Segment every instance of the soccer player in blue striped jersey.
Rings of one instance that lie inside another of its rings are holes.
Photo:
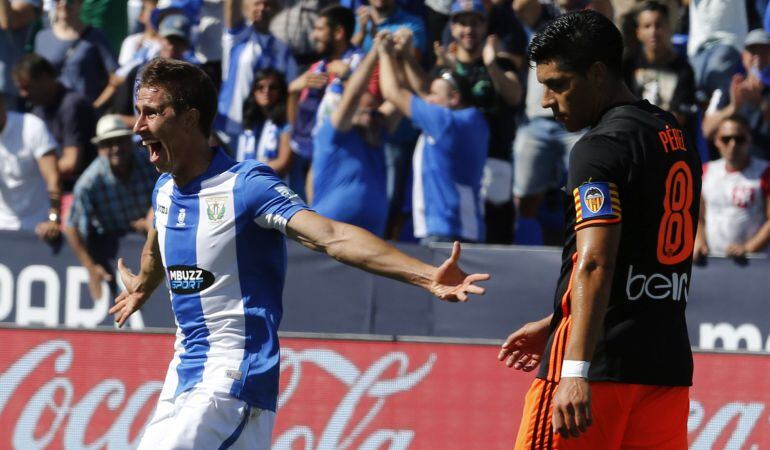
[[[126,288],[110,310],[119,326],[144,304],[165,277],[178,327],[175,349],[155,413],[142,438],[139,449],[220,448],[269,449],[279,386],[279,347],[277,333],[282,314],[281,298],[287,262],[284,235],[353,266],[425,288],[444,301],[465,301],[469,294],[482,294],[484,289],[474,283],[490,278],[487,274],[466,275],[457,264],[461,247],[456,242],[451,257],[438,268],[410,258],[363,229],[324,218],[308,209],[267,166],[253,160],[236,163],[219,148],[209,148],[208,139],[216,108],[216,91],[210,79],[197,67],[181,61],[154,59],[144,70],[137,95],[138,120],[134,129],[149,151],[149,159],[161,173],[153,193],[155,221],[142,253],[140,272],[135,275],[119,260],[119,270]]]

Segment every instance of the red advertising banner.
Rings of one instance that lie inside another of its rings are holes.
[[[508,370],[496,361],[496,346],[376,342],[286,338],[282,340],[282,381],[273,449],[288,450],[512,449],[523,401],[531,376]],[[103,332],[0,329],[0,449],[133,449],[153,409],[171,353],[173,336],[162,334],[128,334]],[[690,449],[758,449],[770,447],[770,382],[765,375],[770,371],[770,357],[753,355],[697,354],[695,386],[692,391],[689,423]]]

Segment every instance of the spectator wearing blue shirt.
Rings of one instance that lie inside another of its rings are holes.
[[[218,101],[218,112],[214,127],[218,131],[220,136],[226,137],[230,146],[234,145],[235,141],[242,130],[242,102],[248,97],[255,73],[258,69],[271,67],[285,74],[287,80],[292,81],[297,75],[298,67],[289,47],[270,33],[268,27],[279,6],[277,0],[225,0],[224,23],[226,28],[222,40],[222,83]]]
[[[485,240],[485,229],[482,200],[480,196],[481,181],[488,152],[489,128],[483,114],[478,109],[471,107],[470,89],[464,79],[450,72],[444,72],[433,80],[427,92],[416,71],[417,65],[413,58],[405,58],[411,51],[409,33],[398,33],[395,38],[385,38],[380,48],[380,86],[385,99],[390,102],[422,131],[413,158],[413,204],[414,236],[425,242],[460,240],[478,242]],[[412,90],[403,87],[396,74],[397,65],[402,66]]]
[[[408,13],[398,6],[396,0],[370,0],[368,6],[362,6],[357,9],[358,20],[355,33],[352,39],[353,44],[362,48],[365,52],[371,48],[374,36],[381,31],[395,32],[398,28],[408,28],[413,34],[413,45],[418,61],[427,50],[427,39],[424,21],[419,17]]]
[[[281,177],[285,177],[288,173],[292,163],[293,155],[291,148],[291,126],[288,122],[286,113],[287,103],[287,86],[283,74],[270,67],[257,71],[250,95],[244,103],[243,110],[244,130],[239,137],[235,151],[237,161],[243,161],[249,159],[254,159],[267,165]]]
[[[293,123],[292,146],[295,156],[289,181],[290,186],[301,198],[306,198],[305,178],[313,156],[313,136],[318,127],[338,105],[341,97],[343,78],[347,78],[356,68],[363,57],[363,53],[350,43],[355,27],[355,17],[352,11],[338,5],[323,9],[314,23],[312,34],[315,50],[322,58],[310,66],[308,70],[289,85],[291,110],[295,112],[292,118]]]
[[[375,43],[348,81],[340,102],[329,118],[324,120],[314,138],[313,187],[313,208],[321,215],[361,227],[381,237],[385,235],[388,212],[385,158],[383,147],[383,134],[387,120],[379,113],[375,97],[367,91],[368,80],[378,60],[377,49],[379,43]],[[391,127],[396,119],[390,113]]]
[[[65,235],[71,248],[82,265],[88,270],[90,294],[95,301],[102,298],[101,281],[109,282],[114,290],[112,261],[118,248],[119,238],[130,232],[146,234],[152,226],[151,219],[151,196],[158,174],[148,159],[146,153],[137,149],[132,140],[133,132],[118,115],[105,115],[98,121],[96,135],[91,142],[99,147],[100,156],[91,163],[78,180],[75,186],[73,202],[65,229]]]
[[[34,51],[49,61],[56,70],[61,81],[68,87],[80,93],[93,103],[94,107],[99,108],[107,102],[113,90],[110,83],[115,84],[114,73],[119,67],[106,35],[99,29],[86,25],[80,18],[80,10],[84,0],[57,0],[55,12],[55,19],[50,27],[39,32],[35,37]]]

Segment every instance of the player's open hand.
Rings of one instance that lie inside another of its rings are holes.
[[[142,307],[150,295],[143,290],[139,279],[132,271],[125,266],[122,258],[118,258],[118,268],[121,279],[126,289],[125,291],[121,292],[115,300],[115,305],[109,309],[109,313],[114,315],[114,320],[121,328],[131,315]]]
[[[453,302],[463,302],[468,300],[468,294],[474,294],[483,295],[485,291],[484,288],[475,284],[476,282],[483,281],[490,279],[490,274],[477,274],[467,275],[458,265],[461,249],[460,243],[455,240],[451,255],[437,270],[434,276],[430,289],[431,293],[442,300]]]
[[[498,356],[498,360],[503,362],[509,367],[526,372],[532,371],[539,365],[547,343],[549,326],[550,320],[547,318],[537,322],[531,322],[526,324],[518,330],[510,334],[503,344]]]
[[[579,437],[580,433],[585,433],[592,422],[591,405],[591,391],[588,379],[576,377],[567,377],[560,380],[554,396],[553,414],[552,421],[554,433],[558,433],[564,438]]]

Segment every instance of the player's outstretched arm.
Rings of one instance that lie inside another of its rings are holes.
[[[109,310],[109,314],[114,314],[114,319],[120,328],[131,315],[141,308],[164,278],[165,274],[162,263],[156,230],[152,228],[148,233],[147,240],[142,251],[140,273],[135,275],[124,265],[122,257],[118,261],[118,268],[120,276],[126,290],[120,293],[115,300],[115,305]]]
[[[469,294],[483,295],[485,289],[475,283],[490,279],[489,274],[466,274],[459,266],[460,244],[455,242],[451,256],[441,266],[435,267],[406,255],[373,234],[356,226],[334,221],[310,211],[300,211],[292,217],[286,227],[287,235],[312,250],[324,252],[343,263],[377,274],[425,288],[440,299],[453,302],[466,301]]]

